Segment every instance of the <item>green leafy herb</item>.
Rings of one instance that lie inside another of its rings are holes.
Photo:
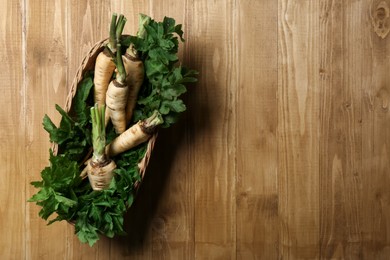
[[[31,183],[36,187],[41,188],[39,192],[32,197],[29,201],[31,202],[35,202],[43,208],[39,211],[39,216],[46,220],[55,212],[60,216],[56,219],[64,219],[71,218],[73,214],[72,210],[77,204],[77,198],[73,197],[74,192],[72,188],[79,185],[81,181],[79,174],[79,169],[77,163],[64,156],[55,156],[50,152],[50,167],[46,167],[41,173],[42,181]]]
[[[85,127],[91,127],[85,116],[89,114],[90,106],[87,101],[92,89],[90,82],[92,75],[87,75],[80,85],[73,102],[75,113],[72,117],[60,107],[55,106],[62,116],[59,127],[56,127],[49,117],[44,117],[44,129],[49,132],[51,142],[58,142],[62,148],[62,152],[55,156],[50,151],[50,166],[46,167],[41,173],[42,180],[30,183],[40,190],[28,201],[35,202],[42,207],[39,213],[40,217],[46,220],[55,212],[58,216],[47,223],[49,224],[63,220],[75,222],[76,233],[80,241],[88,243],[92,246],[99,238],[100,233],[112,238],[116,234],[124,234],[123,225],[123,216],[127,207],[131,206],[134,198],[134,183],[140,179],[137,163],[142,159],[146,150],[146,143],[117,156],[117,166],[115,177],[108,189],[101,192],[93,191],[88,181],[80,179],[81,161],[77,159],[85,155],[85,151],[91,147],[91,131],[86,131]],[[110,139],[114,138],[116,134],[113,128],[108,127]]]
[[[163,22],[157,22],[151,19],[144,27],[146,33],[142,37],[130,37],[125,40],[125,44],[133,43],[138,52],[139,51],[144,62],[146,75],[148,80],[144,82],[144,91],[140,94],[137,107],[134,113],[134,121],[142,120],[150,116],[154,110],[158,110],[163,117],[164,121],[163,127],[167,127],[176,122],[179,113],[183,112],[187,109],[183,102],[179,97],[186,92],[186,83],[192,83],[198,81],[195,77],[198,73],[194,70],[189,70],[181,66],[175,67],[178,60],[177,54],[178,50],[179,40],[184,41],[183,36],[182,25],[175,25],[175,20],[171,18],[165,17]]]
[[[132,205],[135,195],[134,184],[141,180],[138,167],[138,163],[145,155],[147,143],[142,144],[113,158],[117,165],[114,177],[108,189],[101,191],[93,191],[88,181],[81,179],[80,174],[84,167],[84,161],[92,146],[90,109],[93,105],[93,73],[87,73],[79,85],[69,113],[65,112],[60,106],[56,105],[56,109],[61,115],[61,122],[57,127],[46,114],[43,119],[43,127],[49,133],[50,141],[58,144],[58,152],[56,156],[50,151],[50,165],[42,170],[41,175],[42,180],[30,183],[39,191],[28,200],[42,207],[38,214],[50,224],[63,220],[75,223],[75,232],[81,242],[87,243],[91,246],[95,244],[101,234],[109,237],[125,234],[123,226],[123,217],[128,207]],[[121,44],[125,47],[133,44],[143,60],[145,67],[146,79],[143,85],[143,89],[139,97],[133,120],[136,121],[147,118],[157,109],[165,121],[163,127],[167,127],[176,122],[179,114],[187,109],[185,104],[179,97],[186,92],[186,84],[195,82],[197,72],[180,66],[175,66],[178,60],[177,55],[179,40],[183,41],[183,32],[180,25],[176,25],[174,19],[165,17],[163,22],[157,22],[144,15],[140,19],[145,21],[139,30],[137,37],[131,37],[123,38]],[[109,125],[106,129],[106,143],[110,142],[117,136],[113,127]],[[55,212],[57,217],[48,220]]]
[[[93,84],[93,79],[91,74],[87,74],[81,82],[79,86],[73,101],[74,115],[70,115],[63,110],[60,106],[56,105],[56,110],[61,114],[62,118],[58,128],[46,114],[44,117],[43,122],[43,126],[50,136],[50,141],[58,144],[61,152],[66,150],[70,158],[77,161],[83,159],[91,145],[91,123],[89,122],[90,114],[90,106],[86,102],[90,94]]]
[[[79,89],[76,94],[73,101],[74,103],[74,110],[77,115],[78,121],[80,125],[84,127],[88,125],[90,118],[90,106],[88,106],[86,102],[88,98],[90,95],[91,90],[93,86],[93,78],[91,74],[87,74],[80,83]]]

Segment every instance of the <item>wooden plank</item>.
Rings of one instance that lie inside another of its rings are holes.
[[[69,58],[69,74],[68,72],[70,83],[71,83],[76,72],[81,62],[81,61],[94,44],[103,39],[108,38],[110,22],[112,13],[110,9],[110,1],[93,1],[89,0],[85,1],[79,1],[73,0],[67,2],[69,10],[67,24],[68,33],[67,38],[69,46],[68,50]]]
[[[190,148],[186,117],[182,116],[177,124],[171,128],[161,131],[159,138],[159,146],[157,147],[153,163],[150,172],[151,176],[159,186],[155,188],[157,192],[152,191],[153,197],[156,203],[156,212],[153,217],[151,222],[152,236],[152,259],[194,259],[194,253],[194,178],[193,172],[190,169]],[[192,44],[188,30],[190,25],[186,16],[192,8],[187,1],[182,1],[168,0],[159,5],[152,5],[150,12],[156,20],[162,21],[165,16],[171,17],[175,19],[177,24],[182,24],[187,42],[179,44],[179,58],[183,65],[192,67],[191,61],[187,59],[183,62],[183,49],[188,50],[188,46]],[[189,111],[195,109],[195,106],[189,106]]]
[[[278,207],[278,191],[277,176],[278,172],[277,135],[277,75],[277,41],[278,33],[277,11],[278,5],[277,1],[270,0],[266,1],[238,1],[237,48],[239,81],[237,87],[237,163],[237,258],[242,259],[278,259],[279,228]]]
[[[278,43],[279,49],[278,72],[278,153],[279,157],[278,168],[280,226],[280,257],[288,259],[313,259],[319,257],[318,243],[319,239],[319,191],[319,146],[318,142],[319,136],[319,75],[319,57],[318,53],[319,45],[319,1],[279,0],[279,38]]]
[[[186,144],[185,127],[184,117],[179,122],[175,127],[165,130],[161,130],[144,182],[135,204],[131,210],[127,219],[127,226],[130,239],[117,239],[111,246],[111,255],[113,259],[125,258],[134,259],[134,257],[145,259],[190,259],[193,254],[193,225],[193,208],[191,204],[193,200],[193,182],[188,170],[188,149]],[[128,3],[122,4],[116,3],[112,10],[119,10],[128,18],[129,28],[128,32],[133,34],[137,31],[138,13],[144,13],[150,15],[154,20],[161,21],[165,15],[172,17],[179,23],[183,23],[183,17],[185,13],[185,4],[176,4],[172,1],[165,1],[161,4],[149,6],[143,2],[136,4]],[[171,140],[175,140],[174,145]],[[180,48],[185,47],[181,44]]]
[[[331,1],[322,1],[321,12],[320,37],[321,66],[320,70],[321,80],[321,109],[320,113],[321,123],[320,156],[320,236],[321,258],[349,258],[356,259],[361,257],[360,202],[362,202],[361,183],[362,140],[361,115],[361,102],[362,62],[363,64],[361,33],[363,23],[361,18],[362,2],[350,1],[337,2]]]
[[[0,141],[2,148],[0,152],[0,159],[2,166],[0,170],[1,181],[0,182],[0,229],[3,235],[0,241],[0,259],[21,259],[25,258],[26,250],[26,231],[25,218],[26,210],[25,206],[26,196],[25,186],[27,169],[25,160],[24,151],[26,145],[25,138],[25,116],[26,110],[25,97],[23,55],[22,21],[23,9],[20,8],[19,1],[2,1],[0,4],[0,50],[0,71],[1,91],[0,101],[3,108],[0,114]]]
[[[111,13],[115,12],[119,14],[123,14],[126,17],[127,21],[124,29],[123,34],[135,35],[138,29],[139,19],[139,13],[145,14],[151,16],[151,8],[149,7],[153,5],[153,3],[147,0],[137,1],[126,1],[122,0],[120,1],[112,1],[110,4],[110,9]]]
[[[374,32],[373,21],[385,16],[390,0],[302,1],[295,0],[233,1],[149,1],[64,1],[21,0],[0,2],[1,74],[3,94],[0,100],[11,109],[0,113],[0,141],[7,149],[2,151],[0,157],[6,167],[1,168],[0,229],[5,233],[0,242],[0,259],[244,259],[297,259],[338,258],[390,259],[390,177],[388,173],[390,148],[390,93],[390,36],[379,36]],[[180,50],[183,63],[200,71],[200,82],[187,94],[188,112],[174,128],[161,131],[146,178],[135,204],[126,217],[128,236],[112,239],[102,238],[94,248],[79,242],[68,223],[57,223],[48,227],[38,216],[39,207],[25,202],[36,191],[28,182],[39,179],[39,173],[48,163],[49,138],[40,125],[45,112],[58,123],[60,117],[53,107],[56,103],[63,105],[72,80],[82,58],[95,42],[106,37],[111,14],[115,11],[128,17],[125,33],[135,33],[138,21],[137,15],[140,11],[160,20],[167,14],[184,24],[186,42]],[[23,29],[26,37],[23,43]]]
[[[183,115],[175,126],[171,128],[162,130],[158,141],[158,145],[154,155],[149,173],[153,179],[155,184],[152,188],[151,193],[155,209],[155,213],[151,220],[152,259],[194,259],[194,253],[194,174],[190,167],[191,159],[191,153],[186,119]],[[190,59],[183,60],[183,49],[188,51],[192,42],[189,34],[190,26],[187,16],[190,10],[192,10],[191,2],[185,1],[168,0],[160,4],[153,4],[150,8],[150,13],[155,20],[162,21],[165,16],[171,17],[175,19],[177,24],[182,24],[185,34],[186,42],[179,45],[179,59],[184,66],[192,67],[193,65]],[[188,106],[189,110],[196,109],[196,106]],[[189,91],[195,90],[190,88]]]
[[[94,44],[103,39],[107,38],[109,33],[109,27],[112,13],[110,9],[110,2],[106,1],[67,1],[67,7],[69,11],[67,17],[67,40],[68,68],[67,89],[69,90],[76,72],[84,57]],[[98,242],[91,248],[86,244],[81,244],[74,232],[74,226],[68,225],[67,233],[69,237],[67,254],[69,259],[108,259],[110,254],[110,240],[102,236]],[[62,102],[65,103],[65,95]]]
[[[390,1],[375,1],[363,1],[361,13],[362,21],[362,44],[364,61],[362,63],[362,96],[363,100],[362,109],[362,166],[361,181],[362,197],[360,203],[361,214],[359,216],[361,233],[362,249],[362,258],[367,259],[390,259],[390,180],[389,171],[390,163],[389,159],[390,151],[390,113],[389,109],[390,85],[390,36],[388,35],[384,38],[379,37],[374,30],[373,21],[382,17],[383,11],[389,12]],[[389,29],[390,24],[386,22],[382,28]],[[381,2],[385,5],[380,6]]]
[[[192,43],[185,52],[190,54],[191,65],[200,71],[199,82],[190,97],[190,106],[198,108],[188,113],[189,121],[191,152],[191,160],[190,169],[195,177],[195,217],[194,221],[195,235],[195,258],[202,259],[236,259],[236,192],[235,177],[236,117],[235,105],[236,101],[237,68],[235,64],[237,55],[234,50],[235,32],[234,11],[236,7],[234,1],[194,1],[190,8],[194,14],[187,20],[191,27],[189,38]]]
[[[59,114],[54,108],[54,104],[63,104],[66,93],[67,62],[66,45],[66,8],[65,1],[57,0],[52,2],[42,1],[26,1],[26,79],[26,90],[25,94],[27,110],[26,115],[26,140],[27,144],[26,151],[26,164],[29,170],[27,176],[27,196],[31,197],[37,190],[28,184],[32,181],[40,180],[40,171],[48,165],[49,151],[50,145],[48,135],[42,127],[42,119],[45,113],[57,123],[59,119]],[[66,252],[66,223],[60,223],[46,227],[46,222],[37,216],[40,208],[30,202],[27,206],[27,259],[38,259],[43,258],[58,259],[63,257]]]
[[[110,259],[114,260],[117,259],[152,259],[152,240],[150,223],[154,206],[153,205],[153,186],[155,186],[153,177],[149,178],[148,177],[151,171],[149,166],[147,170],[146,178],[138,193],[137,197],[132,206],[125,216],[125,229],[128,234],[123,237],[116,237],[111,241],[110,250]],[[149,1],[111,1],[111,11],[124,14],[127,19],[127,22],[124,30],[124,34],[128,34],[135,35],[138,28],[138,14],[141,13],[150,14],[150,5]],[[155,157],[155,153],[153,153],[153,158]]]

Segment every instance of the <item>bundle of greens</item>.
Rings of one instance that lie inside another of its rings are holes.
[[[97,83],[96,69],[85,74],[78,86],[76,94],[72,102],[72,108],[68,113],[56,104],[56,108],[62,117],[58,128],[46,114],[43,120],[43,127],[49,133],[50,141],[58,144],[58,151],[56,155],[50,150],[50,165],[42,170],[41,175],[42,180],[30,183],[39,190],[29,201],[41,206],[39,216],[46,220],[54,214],[48,224],[64,220],[75,224],[75,231],[80,241],[94,245],[101,234],[111,238],[115,235],[125,234],[123,226],[125,212],[132,204],[135,194],[134,183],[141,181],[138,164],[145,155],[148,137],[127,147],[124,143],[129,142],[129,133],[152,125],[149,131],[155,131],[157,127],[168,127],[177,121],[178,115],[187,109],[180,97],[186,90],[185,84],[195,82],[196,71],[177,66],[179,38],[183,41],[181,25],[175,25],[175,19],[166,18],[161,22],[157,22],[145,15],[140,15],[140,27],[136,36],[120,36],[126,19],[122,16],[118,18],[114,15],[112,20],[109,45],[104,52],[105,56],[109,55],[118,69],[104,85],[114,80],[133,86],[139,84],[134,104],[125,106],[127,130],[114,124],[114,119],[105,127],[105,122],[111,116],[104,113],[106,101],[101,94],[97,101],[97,84],[100,88],[103,82]],[[107,155],[116,165],[113,171],[113,177],[108,186],[101,189],[92,189],[90,181],[82,175],[84,164],[100,158],[106,159]],[[131,78],[132,74],[128,72],[122,53],[137,56],[139,60],[129,59],[137,62],[138,67],[143,66],[142,74],[138,70],[138,75]],[[132,97],[127,93],[128,100],[134,99],[134,92]],[[89,159],[93,146],[94,152],[92,159]],[[142,75],[141,85],[134,78],[139,79]],[[109,86],[105,89],[108,100]],[[148,132],[147,137],[151,136],[154,132]]]

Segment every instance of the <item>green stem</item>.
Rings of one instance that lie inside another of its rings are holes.
[[[151,133],[154,132],[155,128],[162,124],[163,124],[164,121],[160,113],[159,113],[156,109],[151,116],[146,119],[142,121],[142,126],[144,131],[147,132]]]
[[[123,62],[121,50],[121,45],[119,44],[117,44],[116,65],[118,71],[116,79],[119,83],[124,84],[126,79],[126,73]]]
[[[122,34],[124,27],[127,21],[127,19],[122,15],[120,15],[116,28],[116,42],[119,43],[120,43],[120,38]]]
[[[108,48],[109,48],[111,52],[115,53],[116,49],[117,40],[116,35],[116,31],[117,23],[116,25],[117,18],[117,14],[115,13],[113,13],[110,26],[109,39]]]
[[[137,37],[144,39],[143,38],[145,37],[146,31],[144,27],[146,25],[148,25],[151,20],[152,19],[148,16],[144,14],[139,14],[139,28],[137,33]]]
[[[105,151],[106,142],[105,123],[105,106],[103,106],[99,108],[97,104],[95,104],[95,106],[91,108],[92,130],[93,153],[93,155],[92,159],[94,162],[101,163],[105,161],[106,160]]]

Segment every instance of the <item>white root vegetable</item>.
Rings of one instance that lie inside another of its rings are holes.
[[[161,116],[156,110],[152,116],[146,119],[147,120],[140,121],[128,129],[116,138],[109,144],[106,147],[106,154],[111,157],[113,157],[130,149],[137,146],[142,143],[147,141],[151,137],[155,130],[157,126],[163,123]]]

